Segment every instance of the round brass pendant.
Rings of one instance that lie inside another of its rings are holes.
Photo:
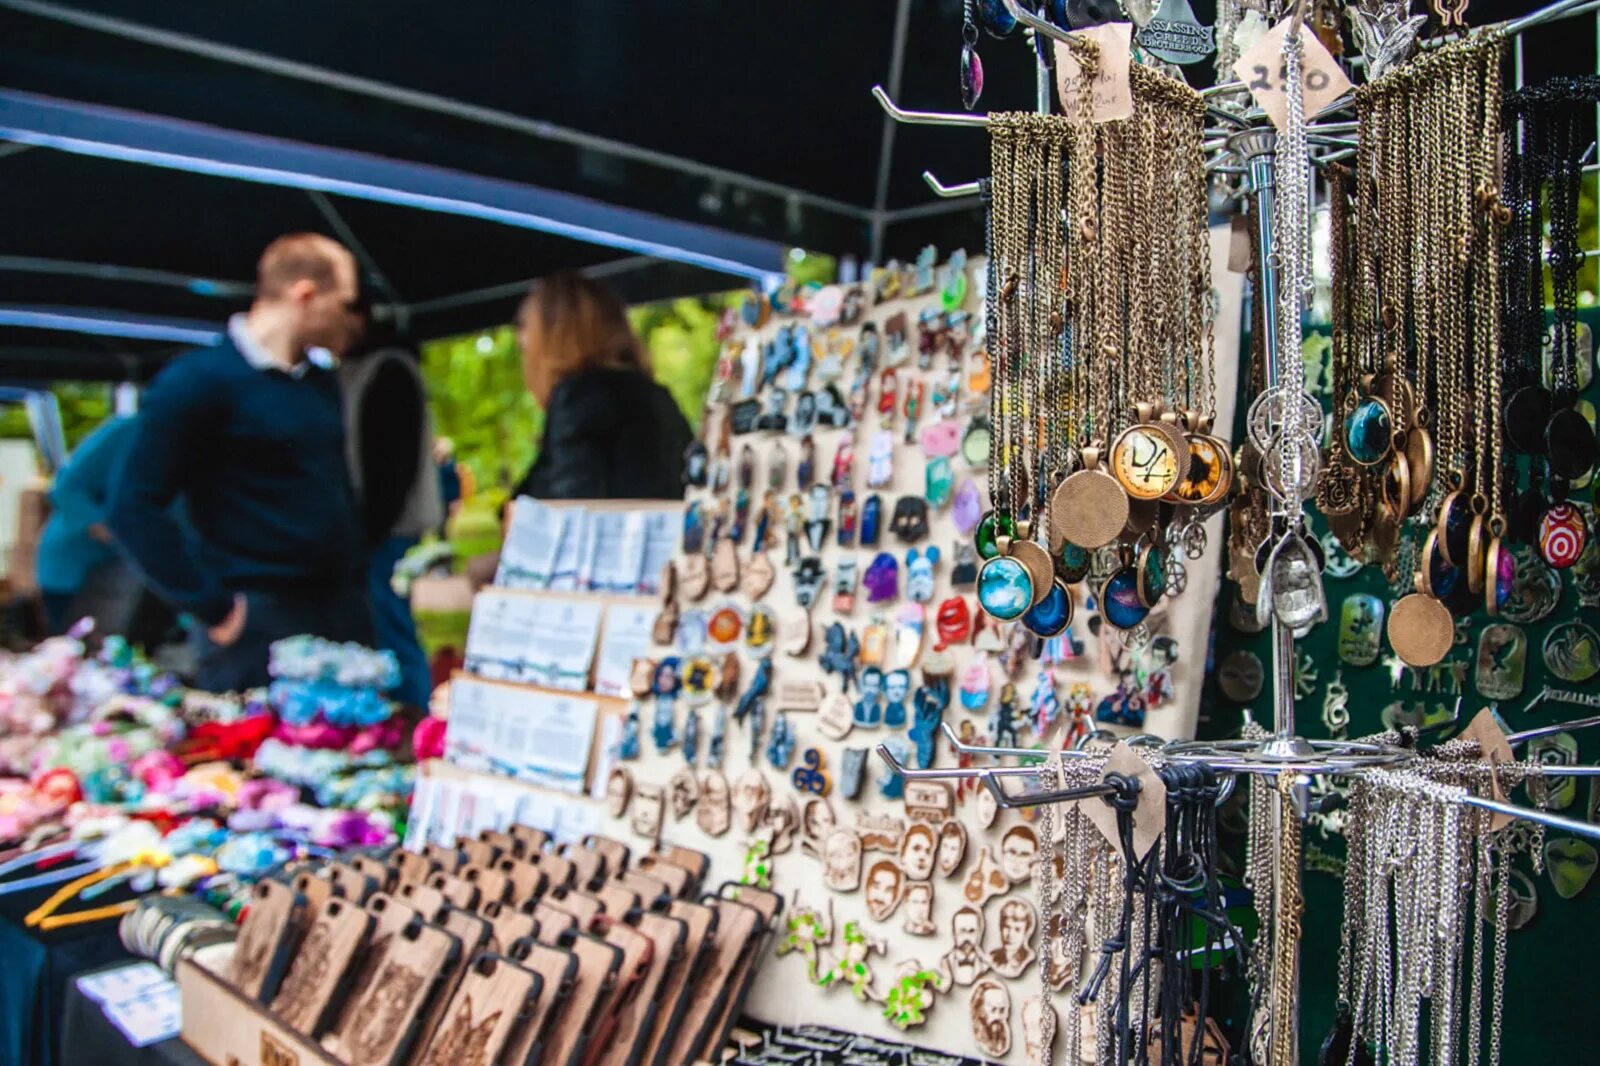
[[[1426,667],[1442,661],[1454,643],[1454,624],[1449,611],[1440,601],[1418,591],[1401,598],[1391,609],[1387,625],[1387,633],[1392,647],[1402,661],[1413,667]]]
[[[1174,415],[1168,414],[1157,420],[1147,424],[1163,433],[1172,444],[1174,461],[1176,465],[1176,484],[1181,484],[1187,477],[1191,459],[1189,442],[1186,435],[1176,422]]]
[[[1379,492],[1381,501],[1394,513],[1401,516],[1408,514],[1411,508],[1411,474],[1409,462],[1404,452],[1396,451],[1391,454],[1388,464],[1379,480]]]
[[[1087,468],[1067,477],[1055,491],[1050,506],[1051,525],[1050,538],[1052,546],[1059,546],[1064,540],[1089,549],[1099,548],[1115,539],[1128,520],[1129,498],[1116,478],[1097,468]]]
[[[1414,512],[1425,500],[1433,479],[1434,469],[1434,444],[1430,434],[1420,426],[1413,426],[1407,433],[1404,452],[1409,465],[1411,498],[1409,511]]]
[[[1054,578],[1054,567],[1048,552],[1032,540],[1019,539],[1012,542],[1008,553],[1010,557],[1021,563],[1028,572],[1032,580],[1032,602],[1030,606],[1036,606],[1050,594]]]
[[[1469,592],[1478,593],[1483,591],[1485,568],[1485,553],[1489,537],[1486,518],[1481,514],[1474,514],[1469,533],[1469,545],[1464,569]]]

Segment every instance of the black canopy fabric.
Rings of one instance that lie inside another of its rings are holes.
[[[382,5],[325,0],[174,3],[169,0],[0,0],[0,351],[0,375],[139,376],[249,301],[251,265],[265,242],[288,230],[315,229],[359,245],[375,300],[400,307],[412,336],[424,339],[506,321],[528,280],[561,268],[602,272],[632,301],[736,287],[780,266],[783,247],[798,246],[859,259],[913,256],[924,243],[977,250],[983,233],[975,199],[936,201],[920,177],[925,168],[952,184],[986,172],[989,146],[981,128],[889,127],[867,89],[883,81],[905,108],[957,111],[962,0],[876,0],[818,5],[735,0],[533,2],[400,0]],[[982,36],[986,110],[1032,109],[1036,93],[1030,46]],[[242,174],[188,151],[199,143],[215,156],[296,167],[308,151],[335,176]],[[1582,71],[1593,65],[1588,36],[1557,33],[1539,39],[1540,62]],[[1532,0],[1477,0],[1468,15],[1477,23],[1532,9]],[[600,233],[535,224],[598,213]],[[418,190],[449,187],[447,208]],[[1195,0],[1198,17],[1209,22],[1213,0]]]
[[[401,306],[411,334],[422,339],[506,321],[529,280],[561,268],[602,273],[632,301],[741,287],[761,270],[782,271],[782,250],[791,245],[859,258],[914,255],[922,243],[974,246],[981,234],[972,200],[897,223],[888,213],[933,200],[919,173],[930,166],[949,182],[971,180],[987,162],[982,132],[899,128],[880,192],[883,116],[867,90],[891,79],[899,15],[905,18],[900,98],[910,107],[955,108],[960,0],[804,5],[694,0],[670,4],[457,2],[366,5],[324,0],[175,5],[156,0],[0,0],[0,154],[0,376],[141,377],[248,302],[253,259],[274,235],[308,228],[358,243],[374,300]],[[241,145],[242,159],[308,147],[371,163],[412,165],[426,183],[440,176],[633,211],[611,227],[642,239],[640,248],[530,226],[343,190],[222,173],[166,147],[175,138]],[[1021,43],[986,42],[989,100],[1029,106],[1032,66]],[[684,225],[715,248],[738,247],[734,269],[676,255]],[[130,145],[125,126],[155,138]]]

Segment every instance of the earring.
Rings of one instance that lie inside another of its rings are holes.
[[[965,108],[970,111],[975,108],[983,89],[983,68],[976,49],[978,31],[973,15],[973,0],[964,0],[962,34],[964,42],[961,53],[960,74],[961,99]]]

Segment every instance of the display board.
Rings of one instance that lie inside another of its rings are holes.
[[[1316,512],[1312,524],[1330,552],[1325,579],[1330,619],[1296,641],[1297,730],[1307,737],[1327,737],[1346,714],[1345,736],[1367,736],[1394,724],[1437,724],[1440,739],[1454,734],[1449,722],[1459,697],[1462,727],[1484,706],[1493,706],[1511,732],[1592,716],[1600,699],[1594,680],[1600,673],[1600,541],[1592,537],[1580,562],[1564,572],[1550,569],[1529,546],[1516,547],[1518,575],[1514,599],[1497,619],[1478,614],[1457,623],[1455,647],[1440,666],[1416,671],[1400,663],[1381,634],[1390,587],[1379,567],[1358,567],[1328,539],[1326,521]],[[1505,982],[1505,1065],[1522,1066],[1548,1061],[1549,1044],[1533,1034],[1561,1031],[1572,1052],[1593,1052],[1600,1042],[1572,1028],[1591,1009],[1588,985],[1552,976],[1582,973],[1593,966],[1587,947],[1600,932],[1588,883],[1594,869],[1592,846],[1551,830],[1545,846],[1572,847],[1579,862],[1563,859],[1536,873],[1525,855],[1516,866],[1508,968],[1524,978]],[[1337,962],[1343,905],[1341,812],[1313,819],[1306,831],[1306,913],[1319,919],[1305,922],[1301,995],[1304,1062],[1311,1063],[1337,1009]],[[1270,641],[1239,608],[1238,585],[1227,579],[1219,599],[1214,640],[1216,668],[1208,674],[1203,694],[1202,737],[1236,736],[1245,710],[1264,725],[1271,722]],[[1551,791],[1544,804],[1570,817],[1600,822],[1600,779],[1572,779]],[[1598,749],[1592,734],[1579,732],[1536,741],[1542,761],[1593,763]],[[1592,335],[1600,314],[1581,310],[1583,410],[1593,420],[1596,400]],[[1308,378],[1326,407],[1326,376],[1311,373],[1325,358],[1326,333],[1308,338]],[[1546,687],[1588,699],[1588,704],[1536,699]],[[1593,524],[1592,486],[1586,478],[1572,495],[1583,502]],[[1519,788],[1512,801],[1537,806],[1538,800]]]
[[[927,260],[903,275],[812,297],[812,306],[839,310],[860,299],[859,320],[829,325],[782,313],[730,323],[705,425],[702,486],[690,488],[687,521],[705,539],[678,554],[668,616],[631,737],[638,750],[610,783],[607,834],[661,839],[710,853],[714,879],[765,881],[787,898],[785,917],[746,1007],[755,1018],[786,1025],[819,1022],[1007,1062],[1024,1063],[1037,1023],[1039,972],[1032,955],[1038,915],[1031,880],[1037,842],[1031,825],[980,790],[902,785],[871,749],[888,743],[905,762],[952,766],[958,760],[937,729],[937,673],[950,679],[943,719],[973,743],[1060,744],[1077,727],[1173,738],[1193,736],[1220,576],[1220,515],[1205,523],[1209,550],[1186,563],[1186,590],[1160,603],[1143,646],[1102,628],[1078,585],[1075,622],[1034,660],[1021,627],[980,626],[968,571],[972,525],[987,507],[987,473],[962,457],[977,417],[986,413],[981,261],[950,273]],[[1220,425],[1232,424],[1242,277],[1226,271],[1228,230],[1212,233]],[[768,487],[777,510],[765,553],[751,552]],[[928,499],[925,536],[902,538],[920,507],[898,501]],[[877,545],[863,543],[872,496],[880,496]],[[847,427],[824,422],[853,399],[861,415]],[[875,343],[877,370],[860,380],[861,346]],[[797,576],[816,590],[809,612],[796,601]],[[851,647],[881,655],[873,676]],[[708,762],[722,718],[720,769]],[[737,520],[743,536],[730,553],[725,532]],[[806,463],[821,494],[796,482]],[[862,680],[883,695],[863,708]],[[832,925],[825,942],[807,912]],[[851,544],[840,545],[840,524],[853,524]],[[791,423],[813,417],[808,438]],[[897,293],[875,303],[874,287]]]

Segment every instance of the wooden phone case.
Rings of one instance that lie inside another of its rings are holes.
[[[591,1066],[616,1050],[622,1023],[629,1015],[649,971],[654,952],[653,941],[631,926],[601,914],[595,919],[596,935],[622,951],[622,960],[610,993],[605,999],[598,1019],[593,1029],[585,1061]],[[631,1043],[625,1050],[631,1055],[634,1047]]]
[[[538,974],[500,956],[482,952],[470,961],[445,1011],[444,1019],[427,1044],[417,1066],[510,1066],[511,1061],[502,1054],[518,1034],[541,993],[542,980]]]
[[[690,1000],[679,1029],[668,1037],[669,1050],[665,1061],[669,1063],[690,1063],[699,1060],[708,1046],[715,1047],[711,1042],[712,1032],[725,1010],[735,976],[748,956],[752,955],[762,930],[761,914],[750,905],[709,897],[704,901],[718,911],[717,931],[708,949],[706,961],[691,993]]]
[[[615,881],[603,883],[590,893],[601,903],[604,913],[614,920],[629,921],[631,916],[641,909],[641,902],[639,894],[630,888]]]
[[[355,855],[350,858],[349,862],[352,868],[374,879],[377,884],[377,891],[391,892],[396,876],[395,868],[369,855]]]
[[[585,892],[573,890],[555,891],[547,894],[544,901],[554,908],[572,914],[578,921],[579,929],[589,929],[595,917],[603,912],[604,908],[598,899]]]
[[[425,920],[440,923],[449,905],[442,891],[437,888],[424,884],[407,882],[399,885],[399,898],[417,910]]]
[[[540,1061],[558,1019],[567,1008],[579,963],[571,952],[538,943],[530,938],[516,941],[509,957],[542,976],[544,992],[520,1034],[507,1050],[507,1062],[532,1064]]]
[[[539,922],[533,917],[531,909],[525,910],[515,905],[501,901],[490,901],[481,908],[480,915],[489,921],[491,929],[491,950],[503,955],[509,955],[511,945],[519,939],[535,937],[539,928]]]
[[[753,907],[761,915],[761,926],[748,949],[740,959],[730,978],[722,1009],[711,1028],[708,1049],[720,1048],[735,1025],[754,979],[757,965],[783,906],[782,897],[768,890],[727,882],[720,887],[719,898]]]
[[[638,895],[641,908],[648,910],[665,910],[670,902],[676,898],[670,886],[652,875],[635,871],[625,871],[615,877],[614,883]]]
[[[485,829],[479,832],[478,839],[496,848],[500,853],[499,858],[509,857],[516,858],[521,858],[526,855],[528,846],[526,842],[506,832],[490,829]]]
[[[425,845],[423,854],[437,869],[453,874],[465,863],[465,856],[459,848],[445,846],[432,843]]]
[[[312,1038],[318,1038],[337,1015],[346,981],[361,951],[365,948],[374,919],[366,910],[346,900],[330,897],[311,924],[271,1005],[272,1012],[288,1026]]]
[[[570,859],[548,852],[543,852],[537,858],[538,865],[547,873],[549,887],[554,888],[574,888],[575,868]]]
[[[465,864],[486,867],[492,867],[500,856],[499,850],[492,844],[481,839],[463,840],[459,842],[459,849],[465,857]]]
[[[693,901],[675,900],[669,905],[668,916],[683,924],[684,934],[681,964],[668,971],[660,997],[660,1005],[639,1066],[667,1066],[672,1041],[682,1027],[691,996],[698,983],[716,933],[720,914],[711,906]]]
[[[548,946],[563,947],[573,955],[577,963],[573,975],[571,994],[546,1041],[540,1066],[580,1066],[595,1022],[616,980],[616,974],[622,962],[622,952],[614,946],[586,933],[564,933],[559,944],[551,944],[541,924],[540,941]]]
[[[265,1004],[275,996],[303,931],[308,912],[304,896],[289,885],[273,880],[263,880],[254,887],[226,976],[227,981],[248,998]]]
[[[476,887],[479,893],[477,907],[480,911],[487,902],[507,900],[511,890],[511,880],[501,871],[485,866],[469,865],[460,872],[461,879]]]
[[[364,906],[372,895],[381,889],[381,883],[376,878],[352,865],[341,863],[333,863],[328,866],[327,872],[333,893],[354,903]]]
[[[579,889],[588,890],[605,877],[606,859],[598,853],[569,844],[562,847],[560,854],[573,864],[572,886]]]
[[[542,943],[554,945],[559,944],[564,934],[578,931],[578,920],[572,913],[553,907],[549,900],[541,900],[534,904],[533,915],[539,925],[538,937]]]
[[[319,914],[327,900],[334,896],[334,887],[331,881],[308,870],[302,870],[295,873],[291,882],[293,888],[305,898],[309,914]]]
[[[452,907],[471,911],[476,909],[480,894],[478,886],[455,875],[437,871],[428,879],[428,886],[438,890]]]
[[[549,843],[549,834],[543,830],[524,824],[513,824],[508,831],[510,836],[524,843],[529,854],[536,854],[542,852]]]
[[[397,882],[402,883],[424,884],[429,876],[434,870],[434,865],[424,854],[401,849],[394,858]]]
[[[693,892],[698,892],[710,870],[710,858],[707,853],[676,845],[663,845],[656,850],[655,855],[665,861],[688,870],[693,878]]]
[[[333,1030],[322,1041],[324,1047],[344,1060],[347,1066],[391,1066],[403,1060],[415,1038],[430,998],[442,977],[453,965],[462,950],[459,939],[438,927],[415,918],[395,932],[385,934],[380,942],[374,941],[370,979],[353,993]]]
[[[510,898],[513,902],[520,903],[542,896],[546,890],[549,882],[547,873],[538,864],[521,859],[503,857],[496,866],[497,871],[506,876],[510,884]]]
[[[694,893],[695,887],[693,876],[689,871],[656,855],[652,854],[641,857],[637,867],[637,871],[664,884],[675,898],[690,898]]]
[[[333,1025],[334,1031],[339,1028],[352,1000],[359,998],[372,979],[382,955],[382,948],[390,939],[411,924],[423,922],[422,915],[413,907],[385,893],[376,893],[368,901],[365,908],[373,917],[373,924],[369,934],[369,949],[352,970],[351,993],[346,1002],[346,1010],[341,1012],[340,1020]]]
[[[606,860],[608,875],[612,875],[627,868],[630,858],[630,849],[625,843],[612,838],[596,834],[589,834],[583,838],[583,847],[600,855]]]
[[[658,914],[639,914],[637,928],[630,930],[650,944],[648,959],[634,986],[625,999],[618,997],[615,1028],[606,1045],[589,1061],[596,1066],[637,1066],[649,1045],[668,975],[683,962],[683,947],[686,934],[684,922]],[[623,928],[613,922],[607,937]]]
[[[440,911],[439,925],[458,939],[462,947],[455,963],[442,974],[439,987],[433,1001],[426,1009],[416,1042],[409,1060],[414,1066],[419,1063],[434,1034],[443,1023],[450,1002],[471,961],[487,948],[490,934],[489,923],[480,916],[443,905]]]

